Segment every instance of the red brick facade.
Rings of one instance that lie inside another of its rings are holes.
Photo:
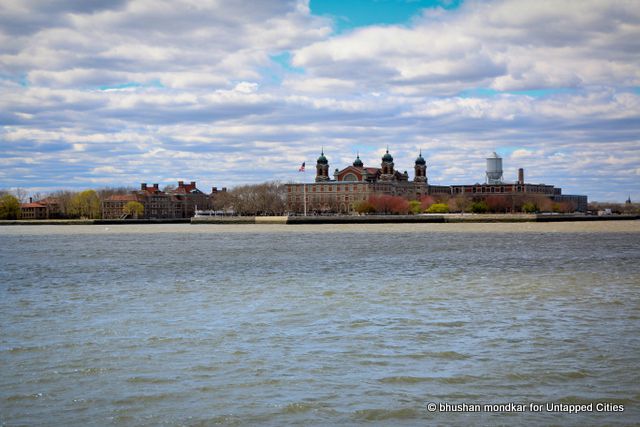
[[[192,218],[196,209],[211,209],[211,197],[198,189],[195,180],[187,184],[180,180],[177,187],[166,191],[160,191],[158,183],[150,186],[143,182],[139,190],[127,195],[114,195],[102,202],[103,219],[122,219],[128,217],[124,212],[124,206],[131,201],[136,201],[142,204],[144,208],[142,218],[153,219]]]

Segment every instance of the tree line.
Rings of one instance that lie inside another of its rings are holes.
[[[210,197],[213,210],[225,211],[238,215],[281,215],[287,211],[285,186],[280,182],[274,181],[264,183],[238,186],[228,191],[216,193]],[[40,193],[34,193],[31,198],[36,201],[46,198],[55,199],[58,207],[54,217],[62,219],[77,219],[81,218],[98,219],[102,217],[102,202],[111,196],[129,194],[136,190],[132,188],[120,187],[118,188],[104,188],[96,190],[85,190],[81,191],[61,190],[46,194]],[[28,201],[28,192],[20,189],[10,191],[0,189],[0,219],[20,219],[20,204]],[[140,203],[130,202],[125,207],[125,212],[135,218],[142,216],[144,207]],[[163,191],[168,191],[174,188],[168,185]]]
[[[77,219],[81,218],[94,219],[98,219],[102,217],[102,201],[113,195],[120,194],[130,194],[133,189],[125,187],[118,188],[104,188],[96,190],[91,189],[82,191],[62,190],[55,191],[47,194],[39,193],[35,193],[30,197],[35,202],[46,198],[51,200],[55,199],[57,210],[53,212],[52,217],[60,219]],[[21,210],[20,205],[29,201],[28,194],[25,190],[19,188],[12,191],[4,190],[0,190],[0,219],[19,219]]]
[[[240,215],[260,216],[265,215],[280,215],[285,213],[287,209],[286,202],[286,192],[285,185],[277,181],[272,181],[259,184],[244,185],[233,188],[229,191],[216,193],[212,199],[213,209],[218,211],[222,211]]]
[[[547,212],[570,213],[575,211],[576,205],[570,201],[556,202],[545,196],[534,195],[477,196],[473,197],[462,195],[453,196],[445,195],[426,195],[417,200],[408,200],[402,196],[380,195],[372,195],[368,199],[355,204],[354,208],[357,213],[364,214],[393,214],[450,213],[524,213]]]

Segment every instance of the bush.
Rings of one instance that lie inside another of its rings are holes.
[[[368,201],[360,201],[354,205],[354,209],[357,213],[362,214],[371,214],[376,212],[376,210],[374,206]]]
[[[534,213],[538,210],[537,209],[536,205],[532,202],[525,202],[522,207],[523,212],[528,213]]]
[[[449,208],[447,204],[441,203],[433,203],[426,211],[426,213],[447,213],[449,212]]]
[[[422,212],[421,206],[421,202],[416,200],[412,200],[410,201],[409,202],[409,212],[412,214],[418,214]]]
[[[399,196],[383,195],[378,196],[374,195],[369,197],[368,202],[375,208],[375,212],[381,214],[407,214],[409,210],[409,202],[404,198]]]
[[[486,202],[484,201],[478,201],[471,204],[470,209],[472,213],[486,213],[488,210],[488,206]]]
[[[429,195],[425,195],[420,198],[421,208],[423,212],[427,210],[432,204],[436,203],[435,198]]]

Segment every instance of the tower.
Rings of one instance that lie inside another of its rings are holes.
[[[502,158],[495,152],[490,156],[486,159],[486,184],[502,184],[503,180]]]
[[[415,167],[414,165],[415,173],[414,182],[428,183],[427,182],[426,170],[427,168],[425,159],[421,156],[421,149],[419,155],[415,161]]]
[[[358,152],[357,157],[353,163],[353,166],[357,168],[363,168],[363,163],[360,158]]]
[[[328,173],[329,166],[327,158],[324,155],[323,148],[320,156],[317,160],[316,169],[316,176],[315,181],[320,182],[329,181],[330,179]]]
[[[389,153],[388,147],[385,153],[382,158],[381,169],[380,181],[390,181],[394,179],[394,168],[393,157]]]

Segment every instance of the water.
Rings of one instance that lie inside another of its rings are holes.
[[[640,227],[635,223],[598,225],[523,224],[322,226],[61,226],[1,227],[0,234],[0,420],[3,425],[359,425],[479,424],[484,425],[631,425],[640,421]],[[428,412],[428,403],[607,403],[624,406],[624,412],[577,414],[539,412],[509,413]]]

